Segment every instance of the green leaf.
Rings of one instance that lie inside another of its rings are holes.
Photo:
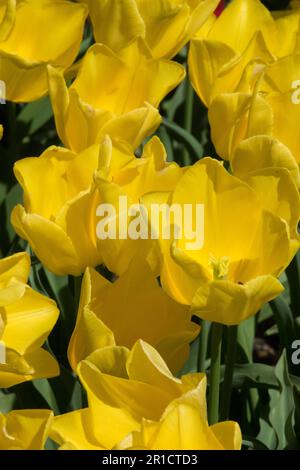
[[[287,279],[288,279],[290,295],[291,307],[295,315],[299,315],[300,309],[300,288],[299,290],[300,282],[300,253],[298,252],[286,270]]]
[[[281,296],[270,302],[272,310],[274,314],[277,325],[278,325],[280,342],[282,349],[286,349],[287,353],[288,362],[291,372],[297,373],[294,365],[292,364],[290,359],[293,352],[291,347],[294,340],[297,339],[295,324],[293,314],[286,301]]]
[[[198,354],[199,342],[199,338],[195,339],[197,340],[194,340],[190,347],[190,352],[189,357],[186,363],[183,368],[178,375],[178,377],[180,377],[185,374],[197,372],[198,368]]]
[[[204,153],[203,147],[199,141],[191,134],[181,127],[165,118],[164,117],[162,125],[166,127],[171,135],[172,135],[180,142],[189,150],[196,161],[202,158]]]
[[[35,388],[37,390],[47,403],[49,408],[53,410],[55,414],[59,414],[59,409],[56,398],[50,385],[48,380],[46,379],[41,379],[33,381],[33,385]]]
[[[24,106],[24,107],[18,116],[18,122],[26,125],[26,135],[32,135],[38,131],[41,128],[52,118],[53,114],[51,105],[49,97],[43,97],[43,98],[28,104]]]
[[[300,389],[297,389],[294,385],[293,390],[294,399],[295,407],[295,431],[297,435],[298,440],[300,441]]]
[[[247,320],[241,323],[238,328],[238,334],[237,339],[239,348],[239,352],[241,356],[241,362],[249,362],[249,363],[253,362],[253,346],[255,334],[255,317],[252,317]]]
[[[236,365],[234,369],[233,383],[233,387],[237,389],[258,388],[267,388],[274,389],[278,388],[278,384],[273,367],[264,364],[256,363],[246,364]]]
[[[1,232],[0,243],[0,249],[3,255],[6,256],[16,236],[16,234],[12,226],[10,221],[11,213],[13,209],[17,204],[22,203],[22,191],[21,187],[17,184],[11,188],[11,189],[7,194],[0,207]]]
[[[0,388],[0,412],[4,413],[8,413],[9,412],[14,408],[14,404],[16,399],[16,395],[13,393],[7,393],[3,391]]]
[[[267,421],[261,418],[259,420],[260,427],[260,431],[257,437],[257,440],[264,445],[267,449],[272,450],[276,450],[278,446],[278,439],[275,431]]]
[[[183,104],[185,100],[186,86],[185,82],[182,82],[180,86],[178,87],[173,95],[170,99],[164,101],[162,105],[163,110],[166,112],[167,118],[171,121],[173,121],[176,113],[179,107]]]
[[[295,408],[292,384],[289,376],[287,359],[285,350],[282,354],[277,364],[275,370],[275,375],[279,384],[279,391],[271,390],[269,391],[270,397],[270,409],[269,420],[271,425],[275,431],[278,439],[278,449],[283,449],[293,447],[297,441],[294,429],[295,423]]]

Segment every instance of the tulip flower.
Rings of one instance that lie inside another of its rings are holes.
[[[196,38],[192,42],[189,57],[189,65],[191,81],[196,92],[205,105],[209,106],[213,99],[220,93],[230,93],[236,91],[247,91],[252,88],[259,73],[266,66],[271,64],[279,58],[297,51],[298,47],[299,25],[299,13],[292,12],[281,17],[274,19],[268,9],[258,0],[233,0],[218,19],[210,20],[210,29],[205,26],[199,31]]]
[[[129,223],[130,218],[128,214],[120,220],[119,215],[121,198],[125,199],[127,207],[138,207],[141,197],[148,192],[159,191],[172,191],[179,180],[184,171],[174,162],[166,162],[167,156],[164,146],[158,138],[154,137],[145,146],[141,158],[136,158],[132,155],[131,161],[117,172],[114,173],[112,178],[108,178],[107,173],[100,169],[95,175],[95,182],[99,195],[102,204],[109,204],[117,210],[115,220],[117,227],[116,236],[105,239],[97,237],[97,244],[105,265],[113,272],[119,275],[123,274],[128,268],[131,259],[136,255],[143,256],[157,273],[159,260],[157,250],[157,242],[148,235],[145,239],[141,238],[134,240],[129,237],[125,225]],[[100,151],[103,160],[107,161],[107,169],[120,153],[120,148],[107,137]],[[127,232],[123,239],[119,236],[120,230]],[[97,218],[98,224],[102,220]]]
[[[11,218],[13,226],[18,234],[29,242],[36,255],[49,270],[59,275],[72,274],[76,276],[82,273],[87,266],[97,266],[103,260],[97,248],[95,219],[98,202],[98,194],[92,184],[94,171],[98,168],[99,152],[99,146],[95,145],[78,154],[59,147],[50,147],[39,158],[33,157],[20,160],[14,166],[15,174],[24,192],[24,207],[19,205],[14,208]],[[116,155],[111,165],[112,171],[116,171],[135,156],[124,152]],[[52,191],[50,198],[48,190]],[[100,157],[100,168],[102,162]]]
[[[86,5],[75,4],[69,1],[61,0],[36,0],[18,1],[14,12],[15,2],[8,0],[1,7],[2,15],[2,23],[0,27],[0,75],[6,86],[7,99],[16,102],[28,102],[38,99],[48,91],[47,72],[47,65],[50,65],[62,73],[73,63],[78,53],[83,34],[83,30],[87,13]]]
[[[43,450],[48,436],[53,417],[53,413],[49,410],[15,410],[17,411],[12,411],[6,415],[0,412],[0,450]]]
[[[40,378],[51,377],[58,375],[59,369],[55,359],[42,347],[58,318],[58,312],[55,302],[36,292],[27,285],[30,267],[30,259],[26,253],[20,253],[4,259],[0,260],[0,336],[1,344],[4,349],[3,359],[0,364],[0,387],[5,388],[27,381]]]
[[[26,158],[17,162],[14,168],[15,174],[24,192],[24,206],[18,205],[14,208],[11,218],[13,226],[18,234],[29,242],[35,254],[48,269],[58,275],[71,274],[78,277],[89,265],[95,267],[104,261],[112,272],[119,274],[125,271],[134,255],[143,253],[155,269],[158,262],[158,256],[152,240],[98,240],[97,235],[97,207],[102,203],[116,204],[114,193],[108,189],[116,187],[128,194],[128,199],[137,202],[139,197],[147,191],[167,189],[172,190],[183,172],[176,163],[167,163],[165,149],[156,137],[146,145],[142,158],[136,158],[129,144],[113,141],[107,136],[100,146],[95,145],[78,154],[59,147],[50,147],[39,157]],[[50,199],[46,190],[47,186],[56,188],[55,193]],[[93,182],[93,174],[97,170],[96,186]]]
[[[96,41],[104,44],[114,50],[118,51],[132,42],[138,37],[144,37],[155,58],[169,58],[174,57],[204,23],[218,6],[219,0],[199,0],[195,1],[185,0],[179,2],[175,0],[153,0],[149,2],[142,0],[108,0],[104,2],[100,0],[88,0],[88,4]]]
[[[129,142],[135,148],[159,126],[160,118],[157,109],[162,99],[184,79],[185,73],[184,69],[181,65],[171,61],[153,58],[150,51],[141,38],[121,51],[117,55],[105,45],[95,44],[88,51],[83,59],[77,78],[68,89],[61,73],[52,68],[48,68],[50,93],[55,119],[58,134],[65,146],[75,151],[80,151],[92,144],[101,142],[105,134]]]
[[[70,363],[75,371],[78,363],[96,350],[104,347],[117,345],[131,348],[140,337],[155,347],[165,360],[172,371],[178,372],[185,362],[189,353],[189,343],[199,334],[199,327],[192,322],[188,307],[178,304],[166,294],[158,284],[155,276],[146,262],[141,258],[136,258],[131,262],[127,271],[113,283],[109,281],[92,269],[87,269],[83,279],[80,304],[76,325],[69,345],[68,354]]]
[[[211,127],[212,139],[219,155],[223,158],[230,160],[237,145],[244,139],[258,135],[269,135],[285,144],[292,153],[297,162],[300,163],[299,142],[299,137],[295,123],[299,120],[300,106],[298,77],[300,76],[300,54],[295,54],[283,58],[265,68],[256,85],[253,93],[243,92],[221,94],[214,99],[209,108],[209,119]]]
[[[131,351],[123,347],[108,346],[98,350],[80,363],[78,369],[81,381],[87,392],[88,398],[88,408],[72,412],[55,418],[50,434],[51,438],[66,448],[85,449],[110,449],[114,447],[130,433],[139,430],[143,419],[159,421],[168,406],[176,406],[177,400],[193,401],[200,410],[202,421],[202,427],[207,430],[206,440],[213,442],[214,438],[210,433],[206,418],[206,404],[205,399],[206,381],[203,374],[191,374],[185,375],[180,379],[173,377],[167,366],[155,349],[143,341],[139,340],[134,345]],[[228,425],[227,429],[228,435],[228,445],[235,440],[238,448],[239,432],[238,427]],[[177,423],[170,434],[171,440],[174,432],[174,446],[178,444],[177,429]],[[189,411],[185,410],[188,419]],[[190,432],[197,432],[194,428]]]
[[[249,186],[228,173],[220,163],[209,158],[205,158],[187,170],[169,197],[169,204],[204,204],[205,215],[204,242],[202,249],[190,249],[190,241],[183,233],[179,240],[160,241],[162,261],[161,282],[166,291],[176,300],[184,304],[192,305],[192,311],[201,318],[227,325],[235,325],[255,314],[263,304],[279,295],[283,288],[276,278],[285,268],[292,259],[288,226],[281,218],[263,209],[255,192]],[[148,195],[148,203],[157,199],[159,195]]]
[[[205,389],[207,380],[203,377],[203,384],[202,405],[199,407],[199,400],[194,390],[178,398],[170,403],[164,412],[162,417],[159,422],[150,421],[145,419],[142,421],[141,430],[133,432],[122,441],[117,447],[118,450],[124,449],[139,450],[145,449],[150,450],[241,450],[242,438],[239,426],[236,422],[228,421],[209,426],[207,421]]]
[[[291,253],[296,254],[299,248],[299,240],[298,227],[300,215],[300,200],[299,195],[300,179],[299,168],[293,156],[287,147],[280,142],[268,136],[255,136],[241,142],[235,150],[231,164],[233,174],[243,180],[252,187],[258,196],[263,208],[272,213],[278,216],[288,224],[291,247]]]

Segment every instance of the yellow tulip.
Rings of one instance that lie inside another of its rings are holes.
[[[166,450],[241,450],[242,438],[240,428],[236,422],[228,421],[209,426],[207,420],[205,391],[206,379],[203,377],[203,390],[201,407],[199,401],[194,389],[170,403],[164,412],[162,417],[159,422],[155,422],[143,419],[141,427],[141,430],[133,432],[122,441],[117,447],[118,450],[131,449]]]
[[[26,285],[30,269],[30,259],[26,253],[20,253],[4,259],[0,260],[0,335],[2,352],[4,356],[0,364],[0,387],[6,388],[28,380],[58,376],[59,370],[57,362],[46,350],[41,348],[55,324],[59,313],[54,302],[38,293]]]
[[[46,93],[48,89],[47,76],[47,63],[62,72],[70,66],[77,56],[82,38],[84,25],[87,14],[86,6],[63,0],[28,0],[17,2],[15,14],[13,9],[15,2],[11,1],[6,2],[7,6],[0,4],[0,19],[2,23],[0,27],[0,75],[6,86],[7,99],[16,102],[29,102],[37,99]]]
[[[295,122],[299,122],[300,110],[299,88],[300,82],[300,54],[294,54],[283,58],[266,68],[258,87],[259,91],[272,111],[272,126],[271,135],[279,140],[289,148],[299,164],[300,161],[299,136]]]
[[[204,27],[198,32],[196,37],[192,42],[189,57],[189,65],[191,81],[200,99],[208,106],[219,93],[230,93],[234,91],[247,91],[252,88],[260,71],[266,66],[273,63],[278,58],[298,51],[299,45],[299,12],[291,12],[274,19],[271,14],[259,0],[233,0],[218,18],[210,22],[210,28]]]
[[[189,343],[196,338],[199,332],[199,327],[191,321],[191,315],[188,307],[178,304],[163,291],[147,263],[141,258],[136,258],[131,262],[127,271],[112,284],[93,269],[87,269],[83,279],[80,305],[75,329],[71,339],[68,351],[69,361],[75,371],[78,363],[96,350],[108,346],[116,345],[131,348],[140,337],[155,347],[165,360],[172,371],[178,372],[185,362],[189,353]]]
[[[235,150],[231,164],[233,174],[243,180],[252,187],[258,196],[263,208],[271,212],[288,223],[292,257],[299,250],[299,240],[298,227],[300,216],[300,199],[299,195],[300,179],[299,168],[293,156],[287,147],[280,142],[268,136],[255,136],[241,142]]]
[[[253,94],[238,92],[236,93],[227,93],[221,94],[214,99],[209,107],[208,116],[211,129],[211,138],[218,154],[222,158],[230,161],[237,146],[242,140],[259,135],[272,135],[273,121],[272,111],[270,106],[262,96],[257,92]]]
[[[116,217],[117,233],[115,238],[97,239],[98,248],[101,253],[104,263],[109,270],[119,275],[123,274],[128,268],[131,259],[136,255],[143,256],[149,263],[154,271],[157,271],[159,262],[157,248],[157,241],[150,238],[133,240],[129,237],[122,239],[118,236],[120,227],[123,229],[124,220],[119,220],[120,197],[126,198],[127,206],[138,204],[141,197],[148,192],[159,191],[169,191],[173,190],[184,171],[175,162],[170,163],[166,161],[167,157],[164,146],[158,138],[154,137],[146,144],[141,158],[134,158],[133,154],[130,162],[124,166],[109,179],[102,169],[95,174],[95,182],[99,193],[99,197],[102,203],[112,205],[116,210]],[[112,143],[110,139],[106,138],[101,148],[100,153],[107,162],[108,168],[120,152],[120,148],[116,142]],[[127,226],[130,219],[128,214],[126,218]]]
[[[161,282],[166,291],[178,301],[192,306],[192,312],[201,318],[228,325],[238,324],[243,320],[255,314],[264,303],[279,295],[283,288],[276,278],[291,261],[289,230],[287,223],[278,216],[264,210],[257,195],[249,186],[227,172],[221,163],[206,157],[186,171],[169,198],[169,204],[203,204],[205,217],[203,236],[205,241],[202,249],[189,248],[190,242],[184,232],[179,240],[160,241],[162,256]],[[148,197],[152,202],[160,196],[154,194]]]
[[[185,75],[184,68],[175,62],[153,58],[148,48],[141,38],[121,51],[117,55],[105,45],[95,44],[87,52],[80,67],[77,77],[68,90],[61,72],[49,67],[49,80],[50,94],[55,117],[57,131],[65,146],[76,151],[80,151],[92,144],[101,142],[105,134],[129,142],[135,148],[158,127],[161,119],[157,110],[161,100],[183,80]]]
[[[158,258],[156,246],[152,240],[98,240],[97,235],[97,208],[100,203],[118,204],[117,197],[122,190],[130,201],[138,202],[138,199],[144,192],[163,189],[172,190],[182,174],[180,167],[174,163],[167,163],[165,149],[157,138],[152,139],[146,146],[142,158],[136,158],[130,146],[122,141],[113,141],[107,136],[99,146],[95,145],[77,154],[60,147],[50,147],[39,157],[26,158],[17,162],[14,168],[15,174],[24,192],[24,207],[19,205],[14,208],[11,218],[14,227],[19,236],[27,240],[37,256],[49,270],[59,275],[71,274],[76,276],[82,273],[88,265],[95,267],[104,261],[112,272],[120,274],[127,270],[130,260],[137,254],[146,257],[153,267],[157,270]],[[46,187],[56,188],[50,199]],[[96,186],[93,182],[93,175],[96,170]]]
[[[94,146],[79,154],[57,147],[50,147],[39,157],[26,158],[17,162],[14,168],[15,174],[24,192],[24,207],[18,204],[12,212],[11,221],[17,233],[29,242],[36,255],[49,270],[59,275],[72,274],[76,276],[83,272],[86,266],[100,264],[101,259],[96,246],[96,234],[92,222],[95,216],[97,203],[97,194],[91,187],[93,173],[98,165],[99,148]]]
[[[192,394],[204,417],[206,412],[205,407],[205,395],[206,381],[203,374],[188,374],[179,379],[173,377],[166,364],[155,349],[143,341],[139,340],[134,345],[131,351],[123,347],[109,346],[99,349],[79,364],[78,370],[81,381],[87,392],[89,408],[72,412],[55,418],[51,432],[51,438],[61,445],[66,445],[70,448],[83,449],[110,449],[114,447],[132,431],[139,430],[143,418],[158,421],[169,404],[180,397],[188,397]]]
[[[0,412],[0,450],[43,450],[48,436],[53,417],[53,413],[49,410],[18,410],[16,411],[12,411],[6,415],[5,415]]]
[[[104,44],[114,50],[118,51],[132,42],[138,37],[144,37],[155,58],[170,58],[175,56],[205,22],[217,7],[219,0],[154,0],[150,2],[146,0],[87,0],[88,4],[96,41]]]
[[[292,153],[297,162],[300,163],[299,137],[295,123],[299,120],[300,112],[300,95],[299,91],[300,63],[300,54],[294,54],[283,58],[265,68],[257,82],[253,93],[246,92],[228,93],[221,94],[214,99],[209,108],[209,119],[211,127],[212,139],[218,153],[221,157],[230,160],[235,149],[239,142],[247,138],[257,135],[269,135],[285,144]]]

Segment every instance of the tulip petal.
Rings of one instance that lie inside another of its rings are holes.
[[[16,231],[20,236],[28,241],[36,255],[49,270],[59,275],[72,274],[76,276],[81,274],[82,268],[78,267],[77,254],[70,239],[64,231],[56,224],[36,214],[27,214],[22,206],[18,205],[14,209],[11,216],[12,223]],[[54,246],[55,250],[49,250],[49,246]]]
[[[243,285],[233,283],[229,281],[213,281],[200,287],[194,297],[192,307],[192,313],[203,319],[227,325],[236,325],[257,313],[264,304],[278,296],[283,291],[283,287],[277,279],[271,276],[268,275],[264,276],[260,276],[251,280]]]
[[[104,1],[98,0],[89,0],[88,3],[90,14],[93,25],[96,42],[104,44],[111,48],[113,50],[117,51],[128,45],[139,36],[144,38],[145,34],[145,25],[141,16],[138,10],[137,5],[135,0],[108,0]]]
[[[100,445],[90,443],[92,438],[88,435],[85,423],[88,418],[88,409],[81,409],[55,417],[51,426],[50,433],[50,437],[56,442],[61,445],[68,446],[73,450],[101,450]]]
[[[23,450],[43,450],[46,442],[53,417],[52,411],[48,410],[18,410],[9,412],[5,417],[5,429],[3,429],[0,435],[0,450],[14,450],[18,449]]]

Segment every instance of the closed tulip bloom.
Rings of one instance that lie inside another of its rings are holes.
[[[53,417],[53,413],[49,410],[15,410],[17,411],[12,411],[6,415],[0,412],[0,450],[43,450],[49,434],[51,424]]]
[[[42,347],[55,324],[59,313],[54,301],[36,292],[27,285],[30,268],[30,259],[25,252],[0,260],[0,329],[1,351],[0,376],[0,388],[6,388],[30,380],[47,377],[53,377],[59,374],[59,368],[55,359]],[[2,441],[0,436],[0,447]]]
[[[233,0],[218,19],[210,20],[210,28],[205,27],[198,32],[197,37],[192,42],[189,57],[189,67],[191,80],[196,91],[203,103],[209,106],[212,100],[220,93],[227,93],[235,91],[247,91],[252,88],[260,71],[267,65],[271,64],[279,58],[298,51],[299,43],[299,13],[293,12],[274,18],[259,0]]]
[[[291,253],[295,255],[299,248],[299,240],[298,227],[300,215],[300,204],[299,189],[300,185],[299,168],[293,156],[287,147],[280,142],[268,136],[255,136],[241,142],[235,150],[231,164],[233,174],[243,180],[253,188],[259,198],[263,208],[283,219],[288,224],[290,240]]]
[[[103,44],[95,44],[88,51],[83,60],[77,77],[68,89],[64,77],[56,70],[49,67],[49,79],[50,93],[55,119],[57,131],[65,146],[75,151],[80,151],[92,144],[101,142],[105,134],[129,142],[134,149],[159,126],[161,119],[157,110],[161,100],[183,80],[185,75],[184,69],[181,65],[171,61],[153,58],[149,49],[141,38],[117,54]]]
[[[203,374],[188,374],[179,379],[174,377],[163,360],[155,349],[143,341],[139,340],[134,345],[131,351],[123,347],[109,346],[98,350],[80,363],[78,370],[81,381],[87,392],[88,398],[88,408],[72,412],[55,418],[51,432],[51,438],[61,445],[68,445],[68,448],[83,449],[110,449],[114,447],[131,432],[140,429],[143,418],[158,421],[170,403],[182,396],[188,396],[193,393],[200,409],[205,405],[204,397],[206,384]]]
[[[132,261],[127,271],[113,283],[109,281],[92,269],[87,270],[83,279],[80,304],[76,326],[71,339],[68,351],[69,361],[75,371],[78,363],[96,350],[108,346],[125,346],[130,349],[140,337],[157,349],[173,372],[178,372],[183,366],[189,354],[189,343],[196,338],[199,332],[199,327],[191,321],[191,315],[188,307],[177,303],[167,295],[159,285],[148,264],[141,257]]]
[[[279,295],[283,288],[276,278],[285,268],[291,260],[289,229],[286,222],[276,215],[264,210],[255,191],[246,184],[229,174],[220,163],[209,158],[205,158],[187,170],[169,198],[169,203],[182,205],[187,204],[204,204],[204,227],[198,227],[203,233],[203,245],[201,249],[189,247],[191,242],[183,233],[179,239],[172,242],[161,241],[162,262],[161,281],[166,291],[178,301],[192,306],[192,311],[201,318],[227,325],[237,324],[255,314],[264,303]],[[152,194],[151,201],[159,196]]]
[[[219,155],[226,159],[231,159],[235,148],[242,140],[257,135],[269,135],[285,144],[291,152],[298,163],[300,162],[299,141],[299,134],[294,123],[299,120],[300,106],[299,78],[300,74],[300,54],[294,54],[283,58],[265,68],[261,74],[253,92],[241,92],[220,94],[212,102],[209,108],[209,119],[211,127],[212,139]]]
[[[126,46],[139,36],[144,38],[151,50],[154,57],[159,58],[170,58],[175,56],[205,22],[213,12],[218,4],[219,0],[154,0],[150,2],[146,0],[87,0],[92,21],[96,41],[104,44],[116,51]]]
[[[6,96],[8,100],[16,102],[29,102],[37,99],[46,93],[48,89],[47,74],[47,64],[62,72],[74,62],[78,53],[83,34],[83,30],[87,13],[86,6],[63,0],[22,0],[17,2],[15,15],[13,9],[15,2],[10,1],[4,2],[0,6],[0,20],[2,24],[0,28],[0,77],[6,84]]]

